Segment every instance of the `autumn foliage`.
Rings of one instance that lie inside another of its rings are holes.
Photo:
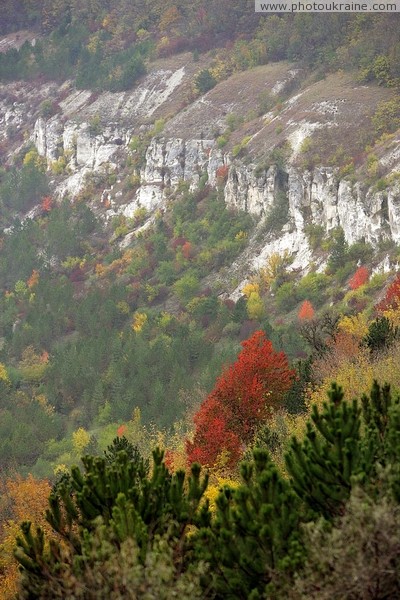
[[[310,301],[306,300],[302,303],[298,313],[298,318],[301,320],[309,320],[313,318],[315,313],[314,309]]]
[[[25,479],[18,475],[13,479],[2,480],[0,484],[0,519],[1,523],[0,534],[0,600],[10,600],[16,597],[17,589],[18,567],[13,554],[15,547],[15,538],[20,532],[19,523],[23,520],[29,520],[36,526],[42,527],[48,536],[52,535],[51,528],[45,519],[45,509],[51,488],[48,481],[35,479],[30,475]]]
[[[360,266],[356,271],[349,281],[349,285],[350,289],[355,290],[357,289],[368,282],[369,277],[369,273],[368,269],[364,266]]]
[[[389,287],[386,292],[384,299],[377,305],[377,309],[381,311],[385,311],[391,309],[397,309],[400,305],[400,275],[397,276],[395,280]]]
[[[258,426],[270,417],[274,408],[280,405],[293,380],[294,372],[289,368],[286,356],[283,352],[276,352],[262,331],[256,331],[250,338],[242,343],[243,348],[235,362],[219,378],[214,389],[203,403],[194,418],[195,432],[193,442],[187,442],[187,454],[189,462],[197,461],[202,464],[213,465],[223,450],[228,453],[230,467],[237,463],[246,445],[252,438]]]
[[[49,212],[52,210],[53,206],[53,201],[51,197],[47,196],[43,198],[41,203],[41,207],[44,212]]]

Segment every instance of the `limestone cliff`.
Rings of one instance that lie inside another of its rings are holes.
[[[50,174],[56,161],[63,160],[62,172],[51,177],[55,195],[74,197],[84,189],[90,176],[103,177],[115,173],[115,183],[104,189],[95,202],[106,218],[119,213],[132,216],[138,207],[145,207],[149,216],[164,203],[181,181],[187,181],[194,190],[200,181],[219,187],[221,196],[229,207],[250,212],[261,221],[267,215],[276,201],[279,192],[284,194],[288,203],[287,222],[279,231],[265,237],[264,247],[256,250],[249,264],[259,266],[271,253],[288,251],[295,256],[291,267],[305,269],[313,257],[304,230],[305,224],[321,225],[326,233],[338,226],[342,227],[348,244],[362,239],[375,246],[384,238],[400,242],[400,185],[395,176],[400,167],[400,138],[392,136],[376,158],[379,168],[389,177],[387,187],[379,190],[365,180],[361,166],[349,177],[341,176],[332,159],[332,146],[340,147],[341,141],[354,151],[362,127],[366,128],[378,103],[391,95],[390,91],[375,87],[358,87],[347,78],[314,83],[304,87],[297,81],[294,92],[286,91],[286,100],[278,102],[279,108],[264,113],[262,100],[267,97],[272,105],[282,91],[299,78],[299,73],[287,64],[269,65],[236,75],[221,83],[201,98],[193,99],[191,90],[193,75],[199,68],[187,54],[155,65],[132,92],[95,94],[76,90],[67,82],[63,86],[47,85],[35,91],[13,84],[3,96],[0,135],[9,140],[27,131],[39,154],[47,160]],[[141,163],[131,170],[138,181],[132,190],[122,185],[129,172],[129,162],[134,154],[131,143],[134,136],[146,142]],[[311,168],[301,160],[305,139],[326,148],[318,163]],[[274,149],[285,146],[287,152],[285,163],[280,165],[280,178],[274,162]],[[45,116],[39,110],[45,100],[52,103],[52,116]],[[152,126],[158,118],[164,126],[151,137]],[[236,117],[237,125],[227,130],[228,115]],[[216,174],[224,166],[224,183]],[[227,132],[228,143],[222,143],[220,137]],[[15,142],[15,152],[22,147]]]

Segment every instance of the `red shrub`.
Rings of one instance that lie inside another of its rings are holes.
[[[395,309],[399,307],[400,303],[400,275],[398,274],[395,280],[389,287],[386,292],[384,299],[378,304],[376,308],[381,311],[384,311],[390,308]]]
[[[306,300],[302,303],[298,313],[298,318],[301,320],[309,320],[313,318],[315,313],[314,309],[310,301]]]
[[[363,266],[360,266],[352,277],[349,282],[349,285],[350,289],[355,290],[362,286],[363,285],[368,282],[369,276],[369,272],[367,268]]]

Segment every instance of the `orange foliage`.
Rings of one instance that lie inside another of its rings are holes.
[[[349,285],[350,289],[355,290],[357,289],[368,282],[369,277],[369,273],[368,269],[364,266],[360,266],[352,277],[349,282]]]
[[[126,426],[127,425],[123,424],[117,429],[117,436],[122,437],[124,434],[126,430]]]
[[[30,289],[34,287],[38,284],[39,280],[39,273],[38,271],[34,269],[32,272],[31,276],[29,277],[27,281],[27,285]]]
[[[16,597],[18,574],[18,567],[13,555],[15,544],[15,538],[19,533],[19,523],[24,520],[32,521],[33,527],[39,526],[45,531],[47,535],[51,535],[51,528],[45,519],[44,512],[47,506],[47,500],[51,490],[49,482],[44,480],[36,480],[30,475],[25,479],[18,475],[13,479],[8,479],[2,483],[0,514],[1,520],[0,543],[0,580],[1,600],[10,600]]]
[[[50,212],[52,210],[53,206],[53,201],[51,197],[47,196],[42,199],[41,206],[42,210],[46,212]]]
[[[193,251],[192,244],[188,241],[187,241],[183,244],[182,249],[182,253],[185,259],[189,260],[192,256],[193,255]]]
[[[302,303],[298,313],[298,318],[301,320],[309,320],[313,318],[315,313],[314,309],[310,301],[306,300]]]
[[[47,363],[49,359],[49,354],[46,350],[44,351],[43,351],[40,357],[40,362],[45,363]]]

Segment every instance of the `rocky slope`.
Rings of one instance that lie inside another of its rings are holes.
[[[47,161],[52,181],[55,196],[73,198],[82,192],[91,176],[105,182],[111,173],[115,174],[112,185],[104,185],[94,203],[106,219],[120,213],[131,217],[139,207],[144,207],[150,219],[155,210],[163,206],[173,190],[184,180],[196,189],[200,180],[219,187],[227,206],[246,210],[262,221],[283,193],[288,203],[287,222],[279,231],[266,232],[262,243],[246,254],[246,269],[259,268],[273,252],[293,254],[292,268],[306,269],[313,257],[304,229],[306,224],[320,225],[327,233],[337,226],[342,227],[348,244],[362,239],[375,246],[382,240],[400,241],[400,183],[396,175],[400,166],[400,136],[393,135],[377,148],[374,160],[380,175],[387,177],[383,190],[367,177],[365,147],[371,127],[371,118],[380,101],[391,98],[392,91],[374,86],[358,86],[349,77],[339,74],[317,82],[303,81],[303,74],[286,63],[272,64],[234,75],[201,97],[193,97],[193,78],[208,62],[194,62],[192,56],[185,54],[154,63],[136,88],[129,92],[100,94],[75,89],[67,82],[62,85],[46,84],[37,89],[25,84],[11,84],[3,87],[1,98],[0,137],[3,149],[21,150],[28,138]],[[344,147],[349,156],[360,157],[351,178],[334,166]],[[319,154],[311,166],[306,159],[309,147],[317,147]],[[134,162],[139,149],[131,143],[138,139],[144,159]],[[135,186],[124,186],[125,179],[134,174]],[[285,160],[276,166],[277,148]],[[58,161],[62,161],[60,170],[54,169]]]

